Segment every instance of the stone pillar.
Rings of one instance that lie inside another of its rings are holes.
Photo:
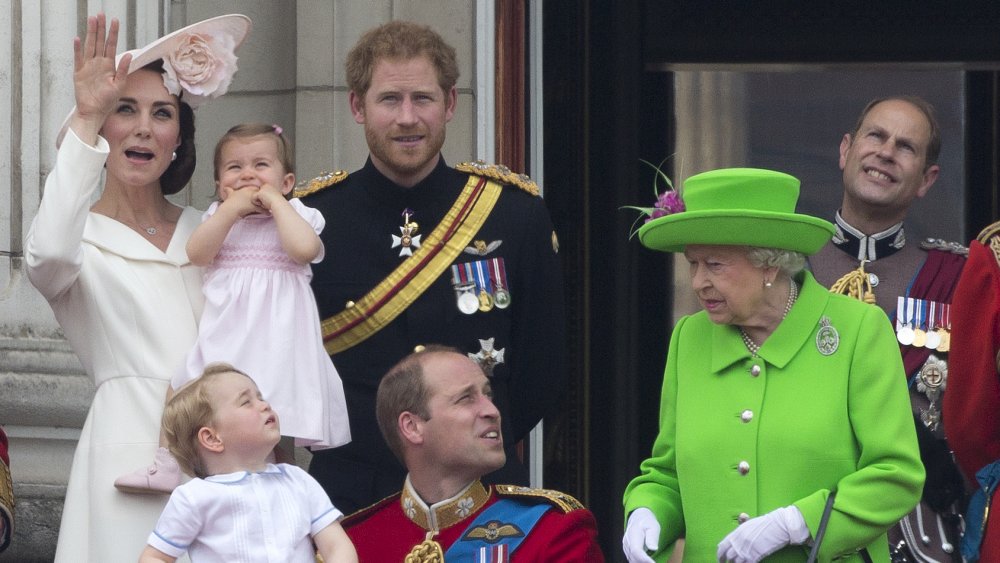
[[[746,166],[748,137],[746,79],[740,72],[681,71],[675,73],[676,152],[674,156],[675,184],[692,175],[717,168]],[[674,258],[673,299],[673,323],[683,316],[698,311],[700,307],[690,285],[687,262],[682,254],[676,254]]]

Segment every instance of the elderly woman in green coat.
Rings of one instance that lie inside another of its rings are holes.
[[[881,309],[825,290],[804,267],[805,257],[817,251],[834,233],[831,223],[794,212],[800,182],[784,173],[755,169],[723,169],[692,176],[683,187],[683,204],[666,209],[667,215],[648,222],[638,231],[642,244],[657,251],[682,252],[689,263],[691,284],[704,310],[680,320],[672,332],[662,390],[658,434],[651,453],[623,494],[627,524],[622,546],[630,563],[666,560],[676,540],[684,537],[684,562],[805,561],[818,532],[828,498],[833,501],[817,560],[889,562],[885,531],[916,505],[924,480],[901,361],[890,322]]]

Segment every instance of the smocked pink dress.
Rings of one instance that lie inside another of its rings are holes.
[[[257,214],[245,217],[232,227],[212,264],[205,269],[203,288],[205,303],[196,344],[188,355],[185,369],[171,381],[175,389],[199,376],[209,362],[226,362],[253,377],[264,397],[278,414],[282,434],[294,437],[296,445],[326,448],[342,445],[351,440],[342,381],[323,345],[316,303],[310,287],[311,265],[295,263],[282,248],[275,222],[270,215]],[[320,212],[293,198],[289,203],[319,234],[326,225]],[[215,201],[203,215],[204,221],[214,214],[220,204]],[[322,250],[313,262],[323,260]]]

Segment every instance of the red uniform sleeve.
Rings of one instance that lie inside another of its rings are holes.
[[[603,563],[604,556],[597,542],[597,527],[593,514],[587,509],[577,509],[566,513],[556,510],[551,510],[542,517],[519,548],[514,554],[513,560],[520,562]]]
[[[970,483],[975,483],[975,474],[978,469],[1000,457],[1000,378],[997,371],[997,353],[1000,348],[1000,270],[992,251],[974,240],[969,247],[969,257],[954,293],[951,310],[952,333],[949,370],[943,408],[944,427],[947,439],[963,472]]]

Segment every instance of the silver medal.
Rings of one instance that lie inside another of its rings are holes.
[[[471,315],[478,311],[479,307],[479,301],[472,293],[464,293],[458,297],[458,308],[462,313]]]
[[[495,306],[500,309],[506,309],[510,304],[511,300],[510,293],[505,289],[501,287],[498,287],[495,292],[494,296]]]
[[[897,332],[897,339],[900,344],[905,345],[910,345],[913,343],[915,335],[913,330],[908,324],[902,326]]]
[[[816,346],[818,351],[823,355],[828,356],[834,354],[839,347],[839,334],[835,327],[832,326],[829,317],[823,316],[820,320],[820,326],[816,336]]]
[[[455,284],[454,288],[456,292],[456,300],[458,309],[465,314],[474,314],[479,308],[479,301],[474,291],[475,287],[475,283],[465,283],[463,284]]]
[[[936,350],[941,342],[941,335],[935,330],[926,332],[926,338],[924,344],[925,347],[932,350]]]

